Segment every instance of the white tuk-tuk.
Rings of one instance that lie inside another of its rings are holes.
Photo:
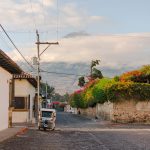
[[[48,129],[55,130],[55,125],[56,117],[56,113],[55,109],[48,109],[42,108],[40,111],[39,119],[38,124],[38,129],[40,130],[42,127],[44,130]]]

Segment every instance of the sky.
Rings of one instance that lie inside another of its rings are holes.
[[[66,62],[70,63],[81,62],[89,62],[95,59],[100,59],[102,66],[117,68],[124,66],[139,66],[149,64],[150,52],[150,0],[4,0],[0,0],[0,19],[1,23],[22,53],[31,62],[32,57],[36,56],[37,52],[35,43],[36,41],[36,36],[35,31],[38,30],[40,34],[40,41],[47,41],[52,42],[59,41],[59,45],[52,45],[41,57],[41,61],[46,62]],[[0,48],[10,56],[14,61],[23,61],[21,57],[8,40],[4,33],[0,29]],[[40,47],[42,51],[45,47]]]

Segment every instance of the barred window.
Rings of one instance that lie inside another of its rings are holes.
[[[27,109],[27,98],[25,97],[15,97],[14,108],[17,109]]]

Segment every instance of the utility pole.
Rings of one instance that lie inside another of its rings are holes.
[[[46,83],[46,101],[47,99],[47,81]]]
[[[60,43],[56,42],[40,42],[40,38],[39,35],[38,30],[36,30],[37,40],[38,41],[34,44],[37,44],[37,87],[38,85],[37,90],[38,104],[38,121],[39,119],[40,111],[41,107],[40,100],[40,56],[47,50],[50,45],[57,45]],[[47,45],[47,46],[40,54],[40,44],[42,44]]]
[[[40,45],[38,44],[37,45],[37,94],[38,102],[37,100],[38,104],[38,108],[37,106],[38,114],[38,119],[39,121],[40,109],[40,57],[39,53],[40,49]],[[38,30],[36,30],[37,40],[37,42],[39,42],[39,35]]]

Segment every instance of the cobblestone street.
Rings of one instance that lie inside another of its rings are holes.
[[[66,113],[58,112],[57,115],[56,131],[38,131],[37,128],[31,127],[29,129],[25,134],[18,135],[15,137],[5,141],[0,144],[0,150],[150,150],[150,127],[147,125],[137,125],[131,124],[133,125],[112,124],[108,122],[91,120],[80,116]]]

